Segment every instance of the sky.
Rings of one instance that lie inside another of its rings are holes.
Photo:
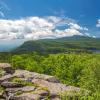
[[[31,40],[47,38],[57,38],[69,36],[78,35],[83,35],[93,37],[100,37],[100,0],[0,0],[0,40],[9,40],[22,39]]]

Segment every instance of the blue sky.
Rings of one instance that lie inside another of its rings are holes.
[[[3,0],[8,6],[10,10],[11,11],[5,11],[6,14],[6,18],[16,18],[30,16],[49,16],[53,15],[60,16],[67,16],[77,20],[79,20],[84,24],[88,23],[86,24],[89,24],[87,25],[96,24],[96,20],[99,19],[100,15],[100,10],[99,12],[100,6],[100,0]],[[81,20],[82,18],[82,22]]]
[[[58,17],[63,19],[64,20],[71,20],[70,24],[70,26],[68,22],[67,25],[64,21],[63,27],[66,26],[66,29],[69,25],[69,28],[67,30],[67,33],[71,31],[71,32],[74,31],[79,34],[79,33],[75,31],[79,31],[81,34],[84,31],[84,34],[88,34],[87,35],[100,37],[100,19],[99,21],[100,15],[100,0],[0,0],[0,19],[3,20],[7,21],[10,20],[18,20],[22,19],[27,20],[24,18],[29,17],[34,17],[43,18],[44,21],[44,17],[54,16],[58,18]],[[78,25],[83,28],[79,30],[75,28],[75,25]],[[77,30],[69,30],[73,28]],[[72,26],[71,22],[75,24]],[[28,37],[32,36],[33,35],[28,35]],[[37,36],[40,37],[41,37],[41,35]],[[57,28],[57,32],[59,31]],[[61,23],[60,25],[57,26],[61,26]],[[85,30],[84,28],[88,28],[86,29]],[[1,35],[2,37],[4,36],[2,35]],[[51,36],[50,34],[49,38]],[[4,27],[6,26],[5,24]],[[39,27],[38,30],[40,27],[39,25]],[[65,36],[67,35],[62,35]],[[82,32],[80,32],[81,30]]]

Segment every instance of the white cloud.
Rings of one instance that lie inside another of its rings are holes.
[[[86,27],[83,27],[74,22],[69,18],[64,18],[52,16],[47,16],[49,17],[29,17],[21,19],[15,20],[8,20],[0,19],[0,39],[11,39],[9,40],[14,39],[33,39],[50,38],[58,38],[68,36],[78,35],[82,35],[82,32],[88,30]],[[66,26],[66,28],[64,29],[60,29],[56,27],[58,26]]]
[[[96,26],[96,27],[100,27],[100,19],[98,19]]]
[[[71,28],[71,29],[82,30],[83,30],[83,27],[82,27],[75,23],[69,23],[69,24]]]
[[[91,37],[96,38],[96,36],[93,36]]]

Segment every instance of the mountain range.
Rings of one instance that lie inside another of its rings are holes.
[[[79,51],[77,52],[83,51],[81,52],[86,51],[99,51],[100,49],[100,38],[95,38],[83,36],[73,36],[71,37],[66,37],[55,39],[47,39],[33,40],[24,42],[22,45],[12,50],[12,52],[17,53],[27,53],[35,51],[41,53],[45,54],[46,53],[63,53],[71,51]]]

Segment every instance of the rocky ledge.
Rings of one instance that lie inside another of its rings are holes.
[[[77,87],[72,86],[68,86],[65,84],[61,84],[59,80],[53,76],[46,75],[42,74],[34,73],[36,72],[31,72],[24,70],[13,70],[10,64],[2,63],[0,65],[0,100],[61,100],[61,96],[64,94],[66,94],[66,95],[71,97],[71,96],[75,95],[75,94],[80,92],[81,89]]]

